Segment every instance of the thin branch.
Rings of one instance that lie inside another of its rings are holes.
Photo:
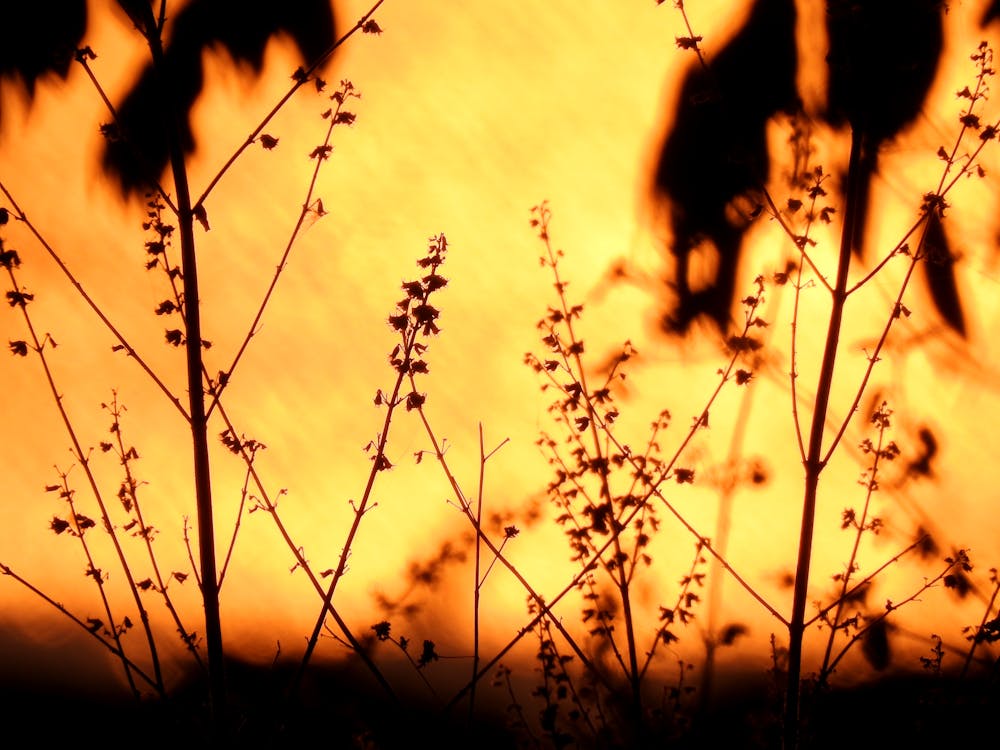
[[[130,357],[135,360],[184,418],[186,421],[190,421],[190,417],[179,400],[125,338],[120,331],[105,314],[101,308],[86,291],[71,270],[28,218],[1,179],[0,189],[10,202],[15,217],[25,225],[54,261],[82,298],[109,331],[118,341],[122,350]]]
[[[43,601],[55,609],[86,632],[111,653],[126,664],[131,673],[142,679],[147,685],[155,690],[159,689],[156,680],[145,672],[142,668],[126,656],[120,649],[100,635],[98,630],[92,629],[90,625],[82,620],[71,612],[62,604],[56,601],[43,591],[18,574],[6,564],[0,563],[0,573],[10,577],[22,585]]]
[[[220,374],[216,382],[209,385],[212,398],[206,413],[211,414],[223,392],[230,382],[236,367],[246,350],[252,337],[256,334],[262,317],[288,261],[292,248],[308,215],[323,210],[314,206],[313,197],[320,170],[332,148],[330,143],[334,127],[342,122],[341,115],[344,104],[348,99],[360,97],[346,80],[335,96],[337,103],[336,110],[329,115],[330,122],[322,146],[315,150],[316,161],[300,212],[266,291],[244,338],[227,370]]]
[[[307,82],[312,74],[325,63],[334,52],[359,30],[363,30],[371,17],[386,0],[378,0],[357,22],[356,24],[331,45],[319,58],[303,71],[298,71],[293,78],[294,82],[290,89],[273,107],[242,144],[236,149],[223,166],[212,179],[201,195],[194,204],[194,209],[198,210],[203,206],[204,202],[217,184],[245,150],[253,144],[256,139],[271,120],[284,106],[297,90]]]

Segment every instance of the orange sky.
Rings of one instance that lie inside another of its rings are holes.
[[[657,274],[665,235],[647,201],[649,175],[681,76],[693,59],[672,43],[684,26],[670,3],[548,2],[528,13],[514,0],[468,4],[388,1],[376,17],[385,34],[353,38],[335,60],[327,79],[350,78],[361,93],[354,127],[335,129],[333,156],[321,172],[317,193],[328,213],[306,230],[227,396],[227,406],[245,433],[268,445],[258,464],[292,532],[318,570],[334,565],[369,466],[361,448],[378,432],[381,416],[371,399],[392,378],[385,357],[396,341],[385,321],[429,236],[445,232],[451,251],[443,273],[452,281],[439,298],[442,333],[428,351],[432,374],[423,384],[436,431],[448,440],[450,464],[470,494],[478,480],[478,424],[492,445],[511,440],[487,465],[486,509],[521,515],[549,478],[533,439],[547,426],[546,403],[522,354],[539,348],[534,324],[553,300],[527,209],[547,198],[575,299],[585,303],[584,336],[596,359],[628,337],[643,355],[630,381],[621,426],[641,442],[645,425],[664,407],[676,416],[664,444],[675,445],[709,393],[724,357],[716,334],[669,343],[655,331],[655,304],[648,292],[599,284],[618,258]],[[1000,553],[995,501],[992,420],[1000,411],[992,370],[999,356],[990,337],[999,318],[994,257],[995,184],[988,180],[961,186],[950,215],[961,230],[959,274],[968,294],[970,342],[943,335],[918,287],[907,298],[915,313],[896,341],[928,335],[925,346],[889,351],[875,378],[897,410],[895,440],[912,457],[918,428],[929,425],[941,440],[935,478],[878,497],[890,527],[862,558],[869,568],[892,556],[919,522],[933,528],[942,547],[971,546],[981,584]],[[161,278],[144,270],[138,208],[122,205],[98,173],[98,124],[107,118],[81,69],[65,81],[44,81],[30,112],[7,94],[0,144],[0,178],[110,317],[183,399],[183,362],[162,340],[163,321],[151,312],[165,294]],[[88,446],[105,439],[109,418],[99,409],[115,389],[128,410],[125,429],[141,455],[142,496],[160,534],[155,545],[169,570],[189,568],[181,537],[182,517],[194,514],[184,424],[134,364],[110,351],[112,340],[39,247],[19,227],[7,226],[3,237],[25,260],[21,281],[38,296],[31,313],[61,346],[50,353],[64,401]],[[197,230],[209,370],[229,364],[293,225],[313,166],[307,155],[323,136],[325,100],[304,88],[266,131],[281,139],[274,152],[252,147],[207,201],[212,231]],[[687,462],[706,478],[727,453],[741,396],[754,396],[742,452],[765,460],[772,481],[734,496],[729,560],[784,613],[791,595],[779,582],[793,568],[802,474],[791,428],[787,376],[791,288],[769,291],[769,364],[746,390],[728,389]],[[86,617],[97,607],[72,540],[52,536],[47,523],[64,508],[42,488],[73,463],[35,358],[0,358],[5,452],[0,457],[0,559]],[[411,457],[429,446],[414,418],[395,424],[388,454],[398,466],[378,479],[375,509],[365,517],[337,602],[360,634],[379,617],[372,595],[402,595],[407,565],[468,534],[438,470]],[[267,661],[278,642],[295,654],[316,613],[316,599],[269,520],[256,513],[244,522],[221,597],[227,641],[238,652]],[[951,2],[947,56],[925,118],[888,151],[877,186],[880,219],[872,229],[875,246],[893,245],[940,171],[936,147],[953,136],[958,106],[952,94],[971,79],[977,3]],[[269,47],[263,79],[251,82],[218,56],[208,58],[205,94],[193,112],[198,145],[190,169],[196,194],[287,87],[295,63],[286,45]],[[844,505],[862,502],[855,445],[865,434],[859,419],[824,478],[814,565],[817,598],[848,552],[849,539],[837,529]],[[451,655],[468,654],[471,570],[457,565],[434,591],[415,594],[427,607],[404,631],[413,638],[435,637]],[[541,593],[557,592],[573,572],[564,543],[547,510],[507,548]],[[833,409],[841,417],[894,287],[887,279],[873,286],[850,312]],[[23,627],[34,657],[56,642],[92,649],[82,634],[64,635],[59,617],[14,582],[0,579],[0,627]],[[93,66],[113,99],[125,89],[142,50],[123,25],[96,6],[85,41],[100,55]],[[524,621],[524,592],[497,569],[483,595],[492,646],[503,644]],[[671,525],[656,550],[657,574],[640,588],[650,613],[684,571],[694,539]],[[921,637],[937,631],[959,643],[958,628],[982,614],[953,607],[941,591],[902,614]],[[730,580],[719,623],[736,617],[753,625],[741,655],[762,664],[772,623]],[[220,445],[213,457],[219,546],[231,527],[242,481],[241,466]],[[755,227],[744,281],[778,269],[791,250],[772,221]],[[676,494],[679,509],[707,536],[715,536],[717,493],[703,482]],[[734,29],[740,14],[720,14],[718,3],[690,3],[690,19],[711,53]],[[815,289],[806,302],[801,374],[816,373],[823,301]],[[899,565],[877,596],[899,599],[932,568]],[[844,135],[819,131],[820,155],[830,172],[846,161]],[[9,310],[0,319],[0,338],[23,339],[21,320]],[[191,627],[201,629],[195,589],[188,583],[181,596]],[[112,498],[118,478],[112,461],[94,459]],[[354,1],[336,4],[342,22],[358,17],[368,6]],[[816,250],[817,259],[835,258],[833,233]],[[69,474],[85,497],[78,468]],[[788,135],[775,123],[774,144]],[[693,626],[688,648],[699,649]]]

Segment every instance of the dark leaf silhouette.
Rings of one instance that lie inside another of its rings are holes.
[[[943,220],[938,212],[933,212],[928,215],[928,223],[924,243],[925,260],[922,264],[924,275],[935,306],[948,325],[956,332],[964,336],[966,332],[966,324],[954,271],[955,257],[951,251],[943,226]]]
[[[33,2],[4,2],[0,19],[0,95],[6,79],[19,78],[30,99],[34,96],[37,81],[47,75],[54,74],[66,77],[87,25],[87,0],[61,0],[57,2],[37,0]],[[0,127],[3,123],[2,108],[0,110]]]
[[[795,9],[792,0],[755,0],[746,24],[721,52],[709,61],[708,71],[695,62],[684,81],[674,123],[664,143],[654,179],[654,192],[669,208],[674,266],[669,285],[675,294],[663,320],[665,330],[685,333],[696,318],[704,317],[724,328],[729,321],[744,232],[756,212],[741,209],[741,202],[752,207],[755,188],[766,183],[770,171],[765,132],[768,121],[781,112],[794,113],[799,108],[795,82]],[[947,4],[941,0],[881,0],[877,2],[826,0],[829,45],[827,107],[822,117],[833,126],[849,127],[862,136],[860,179],[854,188],[861,216],[851,240],[855,255],[862,256],[870,189],[881,148],[892,141],[917,119],[936,74],[943,47],[943,18]],[[937,311],[952,329],[964,336],[966,330],[951,260],[925,270],[928,287]],[[714,277],[693,282],[689,275],[693,256],[705,252],[717,255]],[[983,26],[1000,18],[1000,0],[995,0],[980,18]],[[681,48],[695,48],[698,38],[676,39]],[[832,221],[832,207],[819,214],[822,222]],[[946,247],[943,230],[935,226],[940,246]],[[788,207],[796,211],[802,206],[796,201]],[[984,128],[981,137],[994,136]]]
[[[913,477],[934,477],[933,461],[939,450],[938,442],[933,432],[927,427],[921,427],[918,432],[918,438],[922,445],[917,456],[907,464],[907,475]]]
[[[2,250],[2,242],[0,242],[0,267],[11,269],[18,268],[20,265],[20,258],[18,254],[15,250]]]
[[[1000,0],[993,0],[989,6],[984,12],[980,22],[982,26],[985,26],[999,19],[1000,19]]]
[[[420,655],[418,659],[418,666],[421,667],[425,666],[433,661],[437,661],[439,657],[435,650],[435,643],[429,640],[425,640],[423,643],[423,647]]]
[[[884,670],[889,666],[891,658],[891,652],[888,634],[888,628],[885,618],[872,622],[862,637],[862,652],[865,658],[872,667],[878,671]]]
[[[207,212],[204,205],[198,204],[193,210],[193,218],[199,222],[202,227],[206,232],[210,230],[209,220],[208,222]]]
[[[863,238],[869,211],[871,182],[876,172],[880,149],[899,135],[917,119],[932,85],[939,64],[944,42],[943,17],[947,5],[941,0],[885,0],[875,3],[860,3],[849,0],[828,0],[829,66],[828,120],[835,125],[847,124],[862,136],[861,176],[857,185],[857,200],[861,219],[855,226],[852,248],[857,255],[863,255]],[[954,261],[939,217],[932,212],[927,237],[928,245],[936,248],[924,266],[925,277],[935,308],[950,328],[964,337],[966,328],[954,271]],[[966,115],[966,124],[971,127],[974,115]]]
[[[256,75],[261,73],[267,43],[277,35],[286,35],[293,40],[303,61],[309,63],[319,58],[335,41],[333,12],[329,0],[300,0],[294,3],[273,3],[262,0],[191,0],[177,15],[169,31],[162,73],[148,65],[118,108],[122,139],[106,143],[102,161],[106,172],[117,180],[124,196],[141,195],[151,179],[158,179],[168,164],[168,144],[165,126],[170,113],[166,102],[174,101],[184,150],[190,154],[196,145],[189,121],[190,111],[203,87],[202,57],[207,51],[222,49],[230,55],[235,63],[246,66]],[[170,96],[164,96],[164,86],[169,86]]]
[[[24,307],[26,304],[34,299],[34,295],[30,293],[17,291],[7,291],[6,296],[8,303],[11,307]]]
[[[879,149],[900,134],[919,114],[936,72],[943,44],[942,16],[944,3],[940,0],[882,0],[878,2],[859,3],[852,0],[827,0],[827,13],[830,50],[828,55],[829,83],[827,120],[836,125],[847,125],[863,135],[858,201],[862,219],[856,225],[857,231],[852,240],[854,252],[861,255],[871,180],[876,171]]]
[[[796,88],[795,12],[793,0],[755,0],[747,24],[711,62],[708,71],[696,63],[684,80],[673,127],[663,146],[654,179],[655,195],[669,206],[675,266],[671,283],[677,299],[663,321],[667,330],[683,332],[702,314],[724,328],[730,319],[741,241],[751,217],[732,209],[766,182],[770,171],[766,139],[766,124],[776,113],[797,111],[799,104]],[[714,251],[718,256],[718,272],[695,291],[688,276],[691,258],[697,250]]]

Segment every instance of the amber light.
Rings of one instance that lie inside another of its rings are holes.
[[[376,16],[383,33],[353,38],[322,73],[327,87],[303,86],[212,191],[196,231],[207,372],[224,369],[238,351],[309,195],[304,221],[275,292],[226,388],[224,403],[242,441],[260,444],[253,465],[269,498],[218,436],[228,429],[215,411],[209,425],[225,643],[230,653],[257,663],[297,662],[321,604],[295,553],[323,575],[335,570],[365,489],[383,422],[399,334],[390,323],[409,280],[421,278],[428,238],[447,237],[446,288],[434,291],[440,334],[429,338],[418,392],[453,477],[443,472],[417,408],[399,409],[385,450],[393,468],[378,474],[334,601],[357,635],[377,639],[382,621],[416,645],[432,639],[450,680],[465,680],[476,616],[473,529],[462,507],[467,502],[510,564],[544,599],[558,594],[579,570],[547,490],[554,472],[536,443],[541,430],[555,435],[544,374],[524,364],[525,351],[547,356],[538,321],[560,305],[529,208],[546,200],[568,300],[583,307],[577,326],[590,374],[597,381],[627,339],[636,352],[614,385],[616,435],[636,453],[664,408],[672,418],[657,439],[664,455],[685,449],[656,506],[658,528],[634,594],[638,634],[654,638],[684,576],[698,575],[691,622],[678,626],[681,641],[664,646],[663,675],[682,661],[703,665],[708,641],[720,668],[765,673],[789,612],[802,508],[803,467],[794,424],[810,415],[830,302],[815,279],[801,289],[795,365],[790,348],[796,251],[782,227],[802,226],[788,143],[799,122],[776,116],[766,129],[774,204],[749,225],[737,275],[737,297],[760,295],[756,338],[708,413],[703,409],[738,344],[746,305],[735,302],[733,332],[699,321],[682,337],[661,329],[672,236],[649,186],[685,72],[696,63],[679,13],[655,4],[542,4],[527,15],[518,2],[494,2],[464,9],[389,0]],[[136,487],[164,573],[191,630],[203,631],[193,564],[197,538],[187,423],[162,390],[187,399],[181,351],[164,340],[170,287],[144,251],[148,204],[121,198],[97,163],[107,110],[79,65],[66,80],[41,79],[32,103],[5,80],[0,141],[1,204],[16,218],[11,196],[97,306],[163,379],[160,389],[123,350],[24,221],[10,220],[0,234],[23,261],[18,272],[61,399],[110,506],[117,503],[122,469],[113,440],[135,448]],[[992,419],[998,408],[990,334],[996,321],[994,154],[979,156],[985,173],[956,186],[945,215],[968,326],[963,339],[936,314],[926,284],[916,280],[842,443],[823,474],[817,511],[811,601],[829,598],[852,549],[844,511],[864,503],[865,441],[879,438],[868,417],[886,400],[900,456],[883,474],[871,510],[884,521],[856,558],[865,574],[887,563],[865,606],[902,601],[959,549],[972,549],[975,576],[964,599],[940,584],[900,610],[892,659],[918,666],[933,632],[958,651],[988,601],[1000,522],[994,512]],[[40,363],[12,347],[27,336],[14,304],[0,318],[0,335],[13,349],[0,363],[4,450],[0,458],[0,561],[52,599],[0,577],[11,676],[35,664],[84,682],[101,656],[78,656],[94,644],[51,605],[53,601],[86,621],[102,617],[85,560],[65,527],[65,488],[98,519]],[[921,118],[883,149],[872,189],[873,213],[850,279],[860,281],[918,218],[922,194],[935,190],[944,165],[937,148],[954,142],[980,36],[973,10],[950,8],[943,57]],[[191,183],[197,196],[289,86],[298,62],[287,38],[269,45],[259,78],[217,49],[204,54],[205,88],[192,110]],[[832,220],[815,228],[810,254],[826,279],[835,275],[849,132],[819,119],[824,81],[816,4],[799,3],[800,88],[812,121],[810,167],[823,164]],[[831,426],[845,420],[905,270],[901,261],[855,295],[847,311],[831,405]],[[484,663],[529,623],[526,588],[483,547],[478,622]],[[122,19],[95,10],[86,34],[93,69],[113,102],[127,91],[145,52]],[[687,9],[709,56],[737,32],[745,18],[720,1]],[[316,154],[329,125],[330,96],[344,78],[353,82],[352,120],[333,130],[330,150]],[[128,603],[114,551],[97,529],[87,533],[116,602]],[[716,278],[724,258],[706,243],[693,254],[686,276],[694,293]],[[172,679],[188,658],[170,617],[155,611]],[[539,643],[525,639],[504,663],[530,675]],[[845,681],[864,679],[873,659],[860,651],[840,669]],[[582,633],[586,603],[567,596],[560,617]],[[347,649],[327,636],[319,641],[317,660],[341,658]],[[938,549],[915,550],[888,566],[921,532],[931,534]],[[336,4],[342,24],[367,12],[364,2]],[[823,632],[807,638],[808,660],[823,657]],[[125,530],[127,554],[140,556],[145,540]],[[395,666],[400,654],[378,642],[372,652]],[[737,221],[756,206],[735,201],[727,215]],[[694,568],[700,537],[713,547]],[[308,193],[317,156],[329,157]],[[276,503],[283,528],[261,507]],[[795,366],[797,402],[793,413],[790,371]]]

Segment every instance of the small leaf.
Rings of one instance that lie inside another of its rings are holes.
[[[4,250],[0,249],[0,266],[7,269],[14,269],[20,267],[20,259],[16,250]],[[1,210],[6,211],[6,208]]]
[[[268,134],[261,134],[258,139],[265,150],[272,150],[277,146],[279,139]]]
[[[11,307],[25,307],[28,303],[34,299],[34,295],[30,293],[17,291],[7,291],[6,296],[8,302]]]
[[[422,667],[433,661],[439,660],[439,657],[435,650],[435,645],[433,641],[425,640],[423,643],[423,648],[420,656],[418,659],[418,667]]]
[[[974,129],[978,129],[980,126],[980,120],[978,116],[972,113],[969,113],[962,116],[960,120],[963,126]]]
[[[310,158],[323,160],[328,158],[333,149],[333,147],[329,145],[322,145],[316,147],[310,154]]]
[[[692,37],[675,37],[677,47],[681,49],[689,49],[698,50],[698,44],[702,41],[703,37],[701,36],[694,36]]]
[[[674,469],[674,477],[678,484],[688,483],[689,484],[693,484],[695,472],[691,469],[681,468]]]
[[[198,221],[206,232],[210,230],[210,227],[206,210],[203,204],[198,204],[193,210],[193,218]]]

